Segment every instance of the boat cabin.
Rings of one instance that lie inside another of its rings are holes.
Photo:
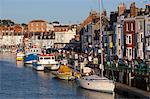
[[[40,54],[41,52],[41,48],[31,48],[29,49],[28,49],[24,52],[28,55],[29,54]]]
[[[56,54],[40,54],[39,57],[39,63],[42,64],[56,64],[55,55]]]

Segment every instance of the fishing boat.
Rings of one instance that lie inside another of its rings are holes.
[[[37,60],[34,60],[32,63],[32,68],[38,71],[44,71],[44,66],[42,64],[38,64]]]
[[[55,59],[55,54],[39,54],[39,56],[38,63],[41,64],[45,65],[47,67],[51,67],[53,65],[57,64],[57,61]]]
[[[27,54],[29,55],[25,55],[24,58],[24,64],[32,64],[33,59],[34,60],[38,60],[38,54]]]
[[[34,54],[41,54],[42,53],[41,48],[33,47],[25,49],[25,55]]]
[[[97,91],[109,93],[113,93],[114,91],[115,85],[112,80],[107,79],[109,78],[104,77],[100,77],[96,75],[91,75],[83,77],[82,77],[77,80],[77,81],[80,87],[81,86],[83,88]]]
[[[25,54],[21,51],[20,51],[16,53],[16,60],[19,61],[23,61]]]
[[[56,77],[63,80],[74,80],[76,78],[73,74],[73,73],[68,66],[64,65],[61,65],[58,71],[54,72],[52,72],[55,76]]]
[[[24,63],[27,67],[28,66],[32,67],[32,61],[34,60],[38,60],[38,54],[41,54],[41,48],[33,47],[29,48],[26,48],[25,50]]]

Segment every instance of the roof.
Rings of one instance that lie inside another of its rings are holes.
[[[33,20],[28,23],[35,22],[47,22],[43,20]]]

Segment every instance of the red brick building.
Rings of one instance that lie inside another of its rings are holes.
[[[43,20],[32,20],[34,21],[30,21],[28,24],[28,31],[31,32],[47,32],[47,28],[46,30],[47,26],[47,22]]]
[[[124,41],[125,45],[125,51],[124,56],[125,56],[130,60],[135,58],[135,43],[136,43],[135,39],[136,41],[135,37],[136,33],[135,35],[135,18],[125,18],[124,23],[124,33],[125,43]]]

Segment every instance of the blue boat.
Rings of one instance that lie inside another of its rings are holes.
[[[27,64],[32,64],[33,59],[34,60],[38,60],[38,54],[28,54],[30,55],[26,55],[24,58],[24,63]]]

